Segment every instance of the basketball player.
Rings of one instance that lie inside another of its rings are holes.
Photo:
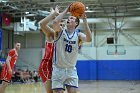
[[[10,82],[12,76],[12,72],[17,59],[19,50],[20,50],[21,44],[19,43],[15,43],[14,48],[9,51],[8,56],[6,60],[6,62],[3,67],[2,70],[1,76],[2,84],[0,87],[0,93],[4,93],[4,92],[6,88]]]
[[[56,15],[57,16],[59,14],[59,10],[57,5],[55,8],[55,9],[54,11],[52,7],[51,9],[51,13],[45,18],[40,21],[41,31],[45,34],[46,38],[45,50],[45,54],[44,57],[41,62],[39,68],[39,75],[41,78],[43,83],[44,83],[46,90],[47,93],[53,93],[53,91],[51,89],[51,81],[52,65],[52,60],[53,56],[54,48],[53,40],[54,36],[52,33],[54,33],[54,30],[53,30],[48,26],[47,25],[50,21],[54,19]]]
[[[87,22],[87,19],[85,13],[83,14],[81,18],[83,19],[84,28],[85,34],[81,32],[79,32],[76,28],[79,24],[79,19],[73,16],[69,16],[67,20],[66,29],[61,27],[60,24],[61,21],[65,16],[68,13],[69,7],[68,7],[61,13],[57,16],[53,22],[53,29],[58,32],[59,32],[56,40],[55,41],[54,57],[53,62],[52,80],[52,88],[54,93],[60,93],[64,92],[66,86],[68,93],[77,93],[78,83],[78,78],[77,71],[75,66],[77,61],[78,49],[79,46],[78,41],[80,39],[84,42],[91,42],[92,38],[91,36],[91,32]]]

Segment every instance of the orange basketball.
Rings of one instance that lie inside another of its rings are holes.
[[[77,1],[75,2],[74,2],[70,5],[69,10],[69,12],[73,15],[71,16],[79,17],[84,13],[85,9],[85,5],[82,3]]]

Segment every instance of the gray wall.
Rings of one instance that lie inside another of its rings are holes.
[[[3,49],[8,48],[8,31],[6,31],[2,30],[2,47]]]
[[[43,42],[44,37],[45,36],[38,32],[32,33],[34,32],[30,33],[29,32],[27,33],[23,33],[20,35],[16,34],[14,40],[17,41],[21,42],[22,46],[22,48],[40,48],[44,46],[44,40]]]
[[[28,69],[34,71],[32,70],[37,70],[41,60],[42,56],[42,49],[40,48],[25,48],[27,49],[23,48],[22,48],[19,53],[19,56],[16,64],[17,68],[22,67],[20,66],[25,66],[21,68],[24,69],[26,69],[28,66]]]

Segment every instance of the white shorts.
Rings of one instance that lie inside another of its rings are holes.
[[[78,88],[78,77],[76,67],[70,68],[60,68],[53,65],[52,78],[52,89],[65,89],[65,86],[69,86],[73,87]]]

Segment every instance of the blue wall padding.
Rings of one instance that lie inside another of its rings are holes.
[[[78,60],[77,64],[77,68],[78,74],[80,80],[140,80],[140,60]]]

